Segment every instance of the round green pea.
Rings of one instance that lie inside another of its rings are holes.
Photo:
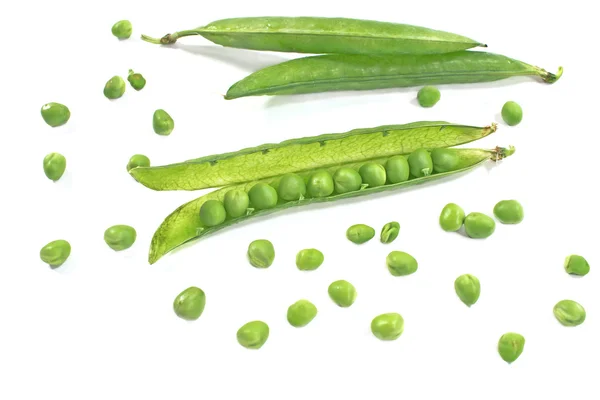
[[[386,258],[386,264],[389,271],[393,276],[404,276],[412,274],[416,272],[418,268],[418,263],[414,257],[407,253],[400,251],[391,251]]]
[[[227,215],[223,203],[218,200],[207,200],[201,207],[199,212],[200,216],[200,220],[204,226],[211,227],[219,225],[225,221]]]
[[[352,284],[347,281],[343,280],[339,280],[330,284],[328,288],[328,293],[333,302],[339,306],[344,308],[349,307],[354,303],[357,296],[357,292],[355,288]]]
[[[131,36],[132,32],[132,25],[130,21],[126,20],[120,20],[113,25],[111,29],[112,34],[119,39],[127,39]]]
[[[127,79],[131,86],[137,91],[138,91],[144,88],[146,84],[146,80],[145,79],[140,73],[136,73],[132,70],[130,68],[129,72],[128,77]]]
[[[585,258],[579,255],[571,255],[565,258],[564,267],[567,273],[574,275],[584,276],[588,274],[590,270],[589,264]]]
[[[580,325],[585,321],[586,317],[586,312],[582,305],[572,300],[562,300],[557,303],[554,307],[553,312],[556,318],[562,325],[572,327]]]
[[[275,256],[275,252],[273,244],[269,240],[263,239],[259,239],[250,243],[247,253],[248,258],[251,264],[252,265],[257,268],[267,268],[271,266],[274,260]]]
[[[306,271],[311,271],[316,269],[321,266],[324,261],[324,256],[322,252],[316,249],[311,248],[309,249],[304,249],[297,253],[296,260],[296,265],[299,270]]]
[[[161,109],[157,109],[153,115],[153,129],[156,134],[163,136],[167,136],[171,134],[174,128],[174,120],[165,110]]]
[[[462,226],[464,222],[465,218],[465,212],[461,207],[454,203],[449,203],[444,206],[441,212],[439,218],[439,223],[443,230],[447,232],[454,232],[459,230]]]
[[[490,217],[482,213],[476,212],[472,212],[465,217],[464,222],[465,229],[466,233],[470,238],[481,239],[487,238],[493,234],[495,230],[495,221]]]
[[[388,244],[394,241],[398,237],[400,229],[400,224],[394,221],[388,223],[384,225],[381,231],[380,238],[381,243]]]
[[[431,155],[433,166],[433,171],[436,173],[441,173],[453,171],[457,169],[459,164],[459,158],[458,154],[455,149],[440,148],[436,148],[431,151]]]
[[[260,349],[266,342],[269,336],[269,326],[265,323],[261,321],[251,321],[242,326],[237,332],[237,340],[240,345],[248,349]]]
[[[306,185],[302,177],[297,174],[289,173],[282,176],[279,183],[278,189],[278,193],[279,197],[286,201],[294,201],[298,200],[303,199],[306,194]]]
[[[136,240],[137,235],[136,231],[133,227],[126,225],[115,225],[108,228],[104,233],[104,240],[108,246],[112,249],[116,251],[121,251],[129,248],[133,245]]]
[[[303,327],[310,323],[316,316],[318,311],[314,304],[307,300],[300,300],[288,307],[287,313],[287,319],[290,324],[294,327]]]
[[[231,190],[226,193],[224,197],[224,206],[227,213],[230,217],[235,218],[242,216],[247,214],[250,200],[248,195],[245,191],[241,190]]]
[[[368,188],[378,187],[384,185],[386,181],[386,171],[384,167],[380,164],[372,162],[368,162],[359,167],[359,173],[362,179],[363,184],[366,184]]]
[[[423,149],[418,149],[411,153],[408,157],[408,161],[411,175],[417,178],[428,176],[433,172],[433,162],[430,154],[427,150]]]
[[[398,339],[404,331],[404,319],[399,313],[385,313],[374,318],[371,323],[371,330],[375,337],[381,340],[390,341]]]
[[[403,182],[408,180],[410,173],[410,169],[408,161],[406,157],[402,156],[394,156],[387,160],[385,167],[386,171],[387,181],[392,184]]]
[[[50,267],[55,268],[59,267],[67,260],[70,255],[71,251],[71,247],[69,242],[61,239],[53,241],[45,245],[40,251],[40,257],[43,262],[47,263]]]
[[[522,205],[518,201],[514,200],[502,200],[496,204],[493,210],[494,214],[499,221],[504,224],[517,224],[521,222],[524,218],[524,213]]]
[[[520,105],[513,101],[507,101],[503,106],[501,112],[502,118],[509,126],[513,126],[517,125],[521,122],[523,117],[523,113],[522,109]]]
[[[351,226],[347,230],[346,235],[347,239],[356,244],[362,244],[367,242],[372,239],[375,235],[375,230],[371,227],[367,225],[363,224],[356,224]]]
[[[63,175],[65,171],[66,167],[66,158],[62,155],[58,153],[50,153],[44,157],[43,164],[43,169],[45,174],[47,178],[53,181],[58,181]]]
[[[332,194],[334,190],[334,185],[333,180],[331,175],[328,171],[324,170],[320,170],[313,173],[310,177],[308,181],[307,187],[307,191],[310,197],[326,197]]]
[[[59,103],[53,102],[49,102],[51,103],[44,104],[41,109],[41,114],[43,119],[49,126],[53,127],[57,127],[66,124],[70,117],[70,111],[67,106]]]
[[[181,292],[174,300],[173,305],[174,310],[177,316],[185,320],[190,320],[188,321],[196,320],[200,317],[204,310],[206,302],[206,296],[204,291],[197,287],[192,286]]]
[[[127,165],[127,171],[129,171],[134,168],[141,167],[150,167],[150,161],[148,157],[144,155],[140,154],[136,154],[131,157]]]
[[[418,92],[417,97],[420,106],[428,108],[433,106],[439,101],[441,96],[440,91],[436,87],[430,86],[426,86],[421,88]]]
[[[346,167],[342,167],[337,170],[333,175],[334,187],[336,193],[341,194],[357,191],[361,188],[362,183],[362,179],[360,174],[354,169]]]
[[[105,84],[104,91],[104,95],[109,99],[117,99],[123,96],[125,92],[126,86],[125,81],[119,76],[114,76]]]
[[[255,208],[259,210],[272,208],[276,206],[278,198],[277,191],[271,186],[265,183],[257,183],[250,189],[248,193],[251,205]]]
[[[525,342],[525,338],[521,335],[517,333],[510,332],[501,336],[498,343],[498,352],[502,359],[508,363],[511,363],[517,360],[522,353],[524,349]]]
[[[465,274],[460,276],[456,279],[454,284],[455,290],[457,295],[463,303],[469,307],[477,302],[480,296],[480,281],[474,276],[469,274]]]

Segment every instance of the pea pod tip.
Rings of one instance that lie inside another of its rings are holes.
[[[541,72],[542,79],[547,83],[553,84],[554,83],[560,79],[563,73],[563,68],[564,67],[560,66],[556,74],[551,73],[542,69]]]
[[[167,45],[175,43],[177,40],[177,35],[175,34],[169,34],[165,35],[161,38],[160,39],[151,37],[147,35],[142,34],[141,37],[142,40],[153,44],[158,44]]]

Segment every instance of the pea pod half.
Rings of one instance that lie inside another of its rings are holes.
[[[467,171],[489,160],[497,161],[511,155],[515,150],[511,148],[496,148],[492,150],[472,149],[452,149],[458,156],[458,163],[455,170],[442,173],[434,173],[430,175],[418,178],[412,178],[406,181],[369,188],[362,187],[358,190],[339,194],[335,192],[327,197],[307,197],[298,200],[288,201],[279,198],[277,204],[273,208],[252,211],[237,217],[228,216],[224,222],[215,226],[205,226],[199,217],[200,207],[209,200],[217,200],[222,201],[228,192],[234,190],[241,190],[247,192],[257,183],[256,181],[235,185],[228,186],[214,191],[189,202],[181,206],[165,219],[155,233],[152,240],[149,255],[149,261],[152,265],[165,254],[187,242],[207,236],[219,230],[237,223],[290,208],[300,206],[323,202],[329,202],[412,186]],[[333,175],[338,168],[347,168],[359,169],[363,163],[352,163],[322,169]],[[277,189],[281,176],[261,180],[260,182]],[[307,180],[313,171],[308,171],[297,173]],[[376,159],[375,162],[384,163],[386,159]]]
[[[133,178],[150,189],[157,190],[195,190],[253,181],[300,171],[304,171],[391,156],[401,154],[408,154],[419,148],[429,149],[455,146],[468,143],[485,137],[496,131],[497,124],[481,127],[463,125],[440,121],[424,121],[400,125],[390,125],[364,129],[357,129],[342,133],[334,133],[289,140],[276,144],[266,144],[233,152],[207,156],[186,162],[154,167],[139,167],[129,171]],[[395,178],[391,183],[395,183],[400,180]]]

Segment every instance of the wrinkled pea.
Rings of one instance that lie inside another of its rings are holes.
[[[269,336],[269,326],[265,323],[261,321],[251,321],[242,326],[237,332],[237,340],[240,345],[248,349],[260,349],[266,342]]]
[[[571,255],[565,258],[564,267],[567,273],[574,275],[584,276],[588,274],[590,270],[589,264],[585,258],[579,255]]]
[[[43,169],[45,174],[47,178],[53,181],[58,181],[63,175],[65,171],[66,167],[66,158],[62,154],[56,153],[50,153],[44,157],[43,164]]]
[[[130,248],[134,244],[137,235],[135,230],[133,227],[126,225],[114,225],[106,230],[104,233],[104,240],[108,246],[112,249],[116,251],[124,250]]]
[[[586,311],[582,305],[572,300],[562,300],[557,303],[554,307],[553,312],[556,318],[562,325],[572,327],[580,325],[585,321],[586,317]]]
[[[284,200],[289,201],[293,201],[303,199],[306,194],[306,185],[302,177],[297,174],[293,173],[289,173],[284,175],[280,180],[278,188],[278,195]]]
[[[390,273],[394,276],[404,276],[412,274],[417,271],[418,267],[418,263],[414,257],[407,253],[400,251],[391,251],[386,258],[386,264]]]
[[[356,224],[351,226],[347,230],[346,235],[347,239],[356,244],[362,244],[367,242],[372,239],[375,235],[375,230],[371,227],[367,225],[363,224]]]
[[[490,236],[494,233],[495,229],[495,221],[490,217],[482,213],[472,212],[466,216],[465,221],[464,219],[465,230],[467,234],[470,238],[482,239]]]
[[[324,261],[324,256],[322,252],[316,249],[311,248],[302,250],[297,254],[296,259],[296,264],[298,269],[304,271],[309,271],[314,270],[321,266]]]
[[[313,173],[308,180],[307,189],[308,194],[312,197],[326,197],[332,194],[334,190],[334,185],[332,177],[330,173],[325,170],[320,170]]]
[[[104,95],[109,99],[117,99],[123,96],[125,92],[126,86],[125,81],[119,76],[114,76],[105,84],[104,91]]]
[[[432,86],[426,86],[421,88],[418,92],[417,97],[420,106],[428,108],[432,107],[440,100],[441,96],[440,91],[436,87]]]
[[[146,84],[146,80],[145,79],[140,73],[136,73],[132,70],[130,68],[129,72],[128,77],[127,79],[131,86],[137,91],[138,91],[144,88]]]
[[[384,185],[386,181],[386,172],[384,167],[380,164],[372,162],[368,162],[359,167],[359,173],[362,179],[363,184],[366,184],[368,188],[378,187]]]
[[[387,181],[392,184],[403,182],[408,180],[410,173],[410,169],[408,161],[406,157],[402,156],[394,156],[387,160],[385,167],[386,171]]]
[[[464,222],[465,218],[465,212],[461,207],[456,204],[452,203],[448,203],[442,210],[439,219],[439,223],[443,230],[447,232],[454,232],[459,230],[462,226]]]
[[[458,154],[455,150],[451,149],[443,148],[436,148],[431,151],[431,155],[433,166],[433,171],[436,173],[441,173],[455,171],[459,164],[459,158]]]
[[[216,226],[224,222],[226,218],[226,211],[224,206],[222,202],[213,199],[207,201],[201,206],[200,211],[200,219],[203,225],[210,227]]]
[[[287,319],[290,324],[295,327],[304,327],[309,323],[316,317],[318,310],[314,304],[307,300],[300,300],[288,307],[287,313]]]
[[[203,290],[197,287],[192,286],[181,292],[175,299],[173,305],[174,310],[177,316],[183,319],[191,321],[196,320],[200,317],[204,310],[206,302],[206,296]]]
[[[277,204],[278,197],[277,192],[273,187],[265,183],[260,182],[256,184],[250,189],[248,193],[251,205],[255,208],[259,210],[274,208]]]
[[[148,157],[144,155],[140,154],[136,154],[131,157],[127,165],[127,171],[129,171],[134,168],[141,167],[150,167],[150,161]]]
[[[354,286],[350,282],[343,280],[339,280],[330,284],[328,288],[328,293],[330,297],[334,303],[341,307],[350,307],[354,303],[357,296],[357,292]]]
[[[521,122],[523,117],[523,113],[522,109],[520,105],[513,101],[507,101],[503,106],[501,112],[502,118],[509,126],[513,126],[517,125]]]
[[[242,216],[247,214],[250,201],[248,193],[242,190],[231,190],[226,193],[224,197],[224,205],[226,212],[230,217],[235,218]]]
[[[394,221],[388,223],[383,226],[380,236],[381,243],[388,244],[394,241],[398,237],[400,229],[400,224]]]
[[[44,104],[41,109],[41,114],[43,119],[49,126],[53,127],[57,127],[65,124],[70,118],[70,110],[64,105],[59,103],[53,102],[49,102],[51,103]]]
[[[524,213],[522,205],[518,201],[514,200],[502,200],[496,204],[493,210],[494,214],[499,221],[504,224],[517,224],[521,222],[524,218]]]
[[[428,176],[433,172],[433,162],[430,154],[427,150],[423,149],[418,149],[413,152],[408,156],[408,160],[410,172],[411,175],[417,178]]]
[[[275,251],[273,245],[269,240],[263,239],[259,239],[250,243],[247,253],[250,264],[257,268],[267,268],[271,266],[274,260],[275,256]]]
[[[333,175],[334,187],[336,193],[341,194],[357,191],[361,188],[362,184],[362,179],[359,173],[355,170],[351,168],[346,167],[342,167],[337,170]]]
[[[71,251],[71,247],[69,242],[65,240],[55,240],[45,245],[40,251],[40,257],[43,262],[47,263],[50,267],[55,268],[59,267],[67,260],[70,255]]]
[[[524,348],[525,342],[525,338],[521,335],[517,333],[510,332],[505,334],[500,337],[498,344],[498,352],[502,359],[508,363],[511,363],[517,360],[522,353]]]
[[[371,331],[377,339],[388,341],[395,340],[400,337],[404,330],[404,319],[399,313],[385,313],[374,318],[371,323]]]
[[[167,136],[171,134],[174,128],[174,120],[165,110],[161,109],[157,109],[153,115],[153,129],[156,134],[163,136]]]
[[[456,279],[454,284],[456,293],[462,302],[469,307],[477,302],[479,298],[480,294],[480,281],[474,276],[469,274],[465,274],[460,276]]]
[[[116,37],[120,39],[127,39],[131,36],[132,32],[132,25],[130,21],[126,20],[120,20],[113,25],[111,29],[112,34]]]

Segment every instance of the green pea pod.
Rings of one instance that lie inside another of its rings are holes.
[[[324,55],[297,58],[261,69],[232,85],[225,95],[225,99],[233,99],[250,96],[303,94],[335,91],[364,90],[421,86],[428,85],[478,83],[496,81],[517,76],[537,76],[547,83],[553,83],[559,79],[562,73],[562,66],[556,75],[538,67],[497,54],[482,52],[464,51],[444,54],[417,55],[413,54],[385,56],[340,54]]]
[[[205,237],[215,232],[232,225],[283,210],[294,207],[324,202],[330,202],[392,190],[408,187],[432,181],[467,171],[489,160],[497,161],[509,156],[515,151],[513,147],[507,149],[498,147],[492,150],[474,149],[453,149],[459,156],[459,163],[454,171],[433,174],[418,178],[413,178],[399,183],[367,188],[362,188],[356,191],[339,194],[335,193],[326,197],[308,197],[298,200],[285,202],[280,199],[276,206],[268,209],[254,210],[236,218],[227,217],[224,222],[216,226],[206,227],[198,217],[199,211],[203,204],[210,200],[217,200],[222,201],[228,191],[237,190],[249,191],[257,182],[252,182],[229,186],[216,190],[189,202],[181,206],[166,218],[154,234],[149,253],[149,261],[151,265],[172,250],[190,241]],[[277,188],[281,176],[260,181]],[[342,166],[358,169],[362,163],[353,163]],[[309,176],[313,171],[308,171],[298,174],[303,177]],[[339,166],[328,168],[331,173]],[[385,159],[375,159],[380,163],[384,163]]]
[[[434,30],[428,28],[403,24],[370,20],[343,18],[311,17],[286,17],[269,16],[265,17],[253,17],[222,19],[191,30],[185,30],[165,35],[159,40],[142,34],[142,39],[151,43],[167,45],[175,43],[179,38],[190,36],[201,36],[214,43],[227,47],[256,50],[320,54],[331,53],[354,54],[389,54],[410,53],[415,54],[442,53],[487,46],[472,39],[452,33]]]
[[[207,156],[186,162],[161,166],[135,168],[129,171],[133,178],[148,188],[155,190],[196,190],[248,182],[300,171],[304,171],[401,154],[408,154],[419,148],[429,149],[455,146],[472,142],[487,136],[496,131],[497,127],[494,123],[485,127],[479,127],[455,124],[441,121],[426,121],[399,125],[390,125],[364,129],[357,129],[342,133],[333,133],[284,141],[277,144],[266,144],[233,152]]]

